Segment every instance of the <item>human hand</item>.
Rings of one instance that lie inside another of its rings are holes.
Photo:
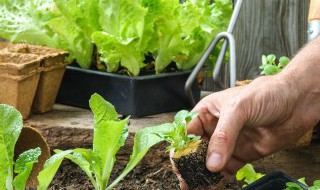
[[[190,124],[187,132],[202,136],[202,138],[210,140],[207,156],[207,166],[210,171],[220,171],[224,174],[233,174],[246,163],[256,160],[289,146],[315,126],[319,119],[319,107],[318,98],[299,90],[295,85],[289,83],[280,75],[273,76],[261,77],[244,87],[238,87],[215,93],[201,100],[193,110],[199,113],[199,117],[195,118]]]

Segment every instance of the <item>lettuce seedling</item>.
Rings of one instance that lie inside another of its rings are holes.
[[[128,129],[127,124],[129,117],[119,121],[117,113],[113,105],[106,101],[99,94],[94,94],[91,98],[89,102],[94,115],[94,126],[93,149],[87,149],[79,148],[72,150],[63,151],[59,150],[55,150],[56,154],[46,161],[44,168],[38,176],[39,185],[37,189],[39,190],[43,190],[47,189],[63,160],[65,157],[76,164],[86,173],[96,190],[100,190],[111,189],[133,169],[140,161],[151,147],[161,141],[161,138],[154,134],[156,131],[161,132],[167,131],[171,129],[171,124],[165,124],[158,126],[144,129],[136,133],[134,140],[134,144],[133,151],[128,164],[121,174],[110,185],[109,182],[110,178],[116,158],[116,154],[125,143],[125,141],[128,135]]]
[[[257,173],[254,169],[253,165],[249,164],[247,164],[241,168],[236,174],[236,179],[239,181],[244,181],[245,184],[243,185],[244,187],[254,182],[264,176],[266,174]]]
[[[279,61],[280,62],[276,63],[276,56],[273,54],[271,54],[267,56],[265,55],[262,56],[262,64],[259,68],[263,71],[261,71],[261,75],[273,75],[279,73],[282,69],[286,67],[287,64],[289,64],[290,60],[289,58],[284,56],[280,57]]]
[[[181,110],[183,111],[178,112],[175,117],[171,127],[173,128],[169,131],[164,132],[155,134],[162,138],[166,141],[170,143],[170,145],[166,148],[169,152],[169,150],[173,150],[176,152],[178,152],[186,148],[191,142],[195,142],[200,140],[201,138],[200,136],[196,136],[193,134],[187,134],[187,132],[186,127],[193,118],[197,117],[198,114],[194,112],[189,112],[185,110]]]
[[[193,134],[187,134],[187,127],[191,120],[198,116],[198,114],[194,112],[190,112],[183,110],[178,112],[171,126],[172,127],[170,131],[159,133],[158,131],[157,135],[165,140],[171,144],[167,148],[167,150],[171,150],[173,153],[171,156],[172,161],[179,172],[181,176],[190,188],[195,188],[208,186],[217,184],[224,177],[218,172],[211,172],[207,169],[205,161],[207,152],[208,142],[200,139],[202,138]]]
[[[286,185],[287,186],[285,190],[303,190],[303,188],[299,185],[297,183],[291,182],[287,182]],[[316,180],[314,181],[312,186],[308,187],[308,190],[319,190],[320,188],[320,180]],[[305,178],[302,178],[298,179],[299,182],[307,186],[308,186],[306,182],[305,183]]]
[[[40,156],[41,152],[40,148],[31,149],[26,151],[19,155],[18,159],[14,163],[14,151],[15,145],[21,132],[23,125],[23,120],[21,114],[14,108],[8,105],[0,104],[0,167],[0,189],[14,190],[24,190],[28,178],[32,170],[34,163],[38,162],[38,157]]]

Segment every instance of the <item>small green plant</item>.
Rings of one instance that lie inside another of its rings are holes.
[[[236,179],[239,181],[244,181],[245,184],[243,185],[244,187],[254,182],[264,176],[264,174],[258,173],[255,171],[253,165],[249,164],[247,164],[239,170],[236,174]]]
[[[176,115],[172,124],[172,130],[164,132],[159,133],[155,133],[160,137],[171,144],[165,149],[169,150],[173,149],[176,152],[181,150],[188,146],[189,143],[193,141],[197,141],[201,139],[201,137],[200,136],[196,136],[193,134],[187,134],[186,126],[187,126],[192,119],[198,116],[198,113],[186,111],[187,110],[183,110],[179,112]]]
[[[247,164],[239,170],[238,171],[236,174],[236,179],[239,181],[244,181],[245,184],[242,186],[246,186],[254,182],[264,176],[266,174],[257,173],[254,169],[253,165],[249,164]],[[294,182],[287,182],[286,185],[287,187],[283,190],[303,190],[303,188],[298,184]],[[308,187],[308,190],[319,190],[320,188],[320,180],[315,180],[317,181],[314,181],[312,186]],[[305,178],[301,178],[297,180],[300,182],[300,183],[305,185],[308,186],[306,182],[305,183]]]
[[[125,141],[128,135],[128,128],[127,124],[129,117],[119,121],[117,113],[113,105],[106,101],[99,94],[94,94],[91,98],[89,102],[94,115],[94,125],[93,148],[89,149],[78,148],[71,150],[67,150],[63,151],[59,150],[55,150],[56,154],[46,161],[44,168],[38,176],[39,185],[36,189],[41,190],[46,190],[50,184],[64,158],[67,158],[76,164],[86,173],[96,190],[100,190],[111,189],[133,169],[141,160],[150,148],[162,140],[162,139],[153,133],[158,132],[162,132],[171,130],[171,124],[165,124],[158,126],[146,128],[136,133],[134,140],[134,145],[132,154],[126,167],[120,175],[110,184],[109,183],[110,178],[116,158],[116,154],[125,143]]]
[[[290,60],[289,58],[284,56],[280,57],[278,63],[276,63],[276,56],[273,54],[269,54],[271,55],[263,55],[262,58],[262,64],[259,68],[263,71],[261,71],[261,75],[273,75],[279,73],[282,69],[286,67],[287,64],[289,64]]]
[[[288,187],[284,190],[303,190],[303,188],[296,183],[292,182],[287,182],[286,185]],[[308,187],[308,190],[319,190],[320,188],[320,180],[315,180],[317,181],[314,181],[312,186]],[[299,182],[307,186],[306,181],[305,183],[305,178],[301,178],[297,180],[299,181]]]
[[[207,169],[205,161],[207,153],[208,141],[202,140],[200,136],[197,136],[193,134],[187,134],[187,127],[191,120],[198,116],[198,113],[182,110],[175,115],[174,121],[171,125],[171,130],[162,132],[155,133],[162,139],[170,143],[166,149],[171,151],[171,158],[172,162],[177,170],[188,186],[193,189],[206,187],[211,186],[218,184],[223,177],[219,172],[211,172]]]
[[[0,104],[0,189],[13,190],[24,190],[26,183],[31,172],[33,167],[34,163],[38,162],[38,157],[40,156],[41,152],[40,148],[31,149],[24,152],[17,158],[16,162],[14,162],[14,151],[15,145],[18,139],[22,129],[23,124],[23,120],[21,114],[14,108],[8,105]]]

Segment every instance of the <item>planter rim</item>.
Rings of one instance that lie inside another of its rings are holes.
[[[0,50],[0,71],[7,74],[12,75],[26,75],[31,74],[34,72],[38,72],[41,60],[36,55],[28,54],[13,53],[7,52],[1,52]]]
[[[190,74],[191,73],[190,69],[189,71],[180,71],[168,73],[155,74],[142,76],[131,76],[123,75],[112,73],[100,71],[95,70],[85,69],[74,66],[67,66],[68,69],[74,70],[86,73],[94,74],[104,76],[111,76],[111,77],[127,79],[134,80],[143,80],[160,78],[164,78],[170,76],[177,76],[181,75]]]

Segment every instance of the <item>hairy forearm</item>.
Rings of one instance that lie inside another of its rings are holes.
[[[290,82],[294,82],[295,86],[301,91],[320,90],[320,37],[305,45],[305,47],[300,50],[292,60],[289,65],[285,68],[281,74],[287,80]]]
[[[320,116],[320,36],[318,38],[309,43],[297,53],[290,63],[279,75],[279,76],[283,78],[293,87],[292,90],[297,93],[299,100],[297,101],[302,101],[304,105],[310,107],[310,110],[313,110],[313,112],[317,112],[318,116],[315,120],[319,120]]]

